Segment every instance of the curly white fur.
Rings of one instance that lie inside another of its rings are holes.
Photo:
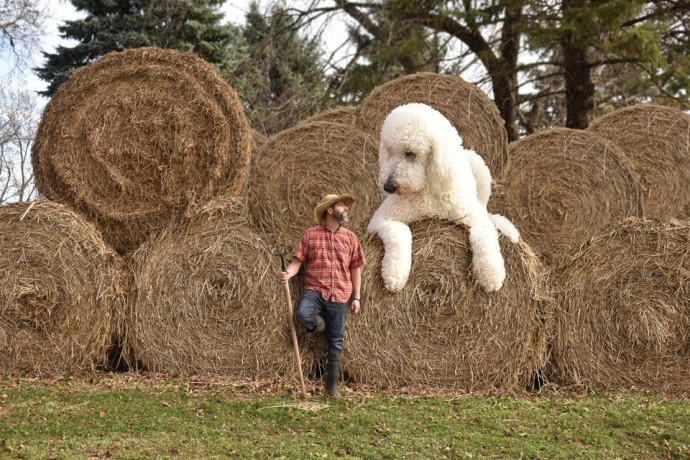
[[[441,113],[424,104],[414,103],[398,107],[387,116],[382,128],[379,155],[379,184],[387,197],[374,214],[368,226],[368,232],[380,235],[385,251],[382,263],[382,275],[386,288],[392,291],[399,291],[406,285],[411,266],[412,236],[408,224],[423,217],[436,217],[457,221],[469,226],[473,274],[483,288],[490,292],[501,288],[506,275],[504,261],[499,246],[497,228],[514,242],[519,241],[519,232],[509,220],[500,215],[489,214],[486,208],[491,192],[491,174],[483,159],[476,152],[463,148],[461,138],[454,127]]]

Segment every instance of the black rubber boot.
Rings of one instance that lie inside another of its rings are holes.
[[[328,358],[326,382],[326,392],[327,396],[334,398],[341,397],[338,389],[338,385],[340,377],[340,353],[329,353]]]

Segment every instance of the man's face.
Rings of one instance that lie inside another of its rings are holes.
[[[332,216],[339,222],[344,224],[349,222],[348,209],[344,202],[339,202],[332,206],[333,211]]]

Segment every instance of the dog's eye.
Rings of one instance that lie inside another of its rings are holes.
[[[404,154],[404,156],[408,159],[414,159],[416,155],[415,154],[415,153],[410,151],[406,151]]]

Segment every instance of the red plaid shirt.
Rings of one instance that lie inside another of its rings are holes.
[[[350,270],[360,267],[366,263],[360,243],[354,233],[341,226],[334,232],[330,231],[324,223],[306,230],[292,256],[301,260],[305,265],[305,290],[312,290],[320,293],[323,299],[339,303],[346,303],[351,296],[353,287],[351,281]]]

